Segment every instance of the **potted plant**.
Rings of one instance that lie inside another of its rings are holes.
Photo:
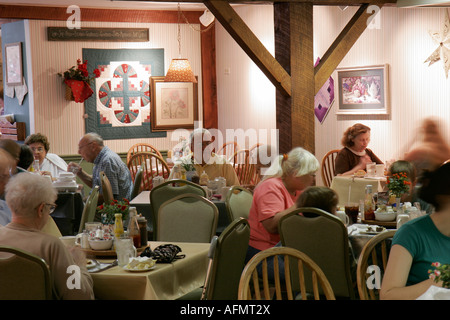
[[[74,101],[78,103],[82,103],[93,94],[93,90],[91,89],[90,85],[93,79],[99,77],[100,73],[99,69],[94,69],[92,77],[87,70],[87,60],[85,60],[83,64],[79,58],[77,61],[77,66],[73,66],[63,73],[58,73],[59,76],[63,78],[63,82],[66,86],[66,99]]]

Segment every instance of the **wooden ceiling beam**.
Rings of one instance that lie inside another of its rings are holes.
[[[203,2],[211,12],[232,37],[240,46],[268,78],[277,89],[281,90],[284,94],[289,95],[291,94],[291,81],[290,76],[286,71],[260,41],[246,24],[235,11],[228,2],[220,0],[207,0]]]
[[[352,47],[367,27],[373,15],[377,14],[379,10],[374,12],[370,11],[368,3],[361,6],[329,48],[321,59],[319,63],[315,68],[315,74],[314,78],[315,88],[315,93],[317,93]],[[377,5],[381,10],[382,3]]]

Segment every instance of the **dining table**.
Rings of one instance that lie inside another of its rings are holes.
[[[91,272],[90,274],[93,280],[95,298],[99,300],[174,300],[194,290],[199,288],[204,284],[206,276],[208,264],[208,254],[210,243],[190,243],[172,242],[170,243],[179,246],[182,250],[178,255],[184,255],[184,258],[174,260],[170,263],[161,263],[157,262],[153,267],[146,271],[131,271],[123,267],[116,266],[97,272]],[[100,263],[112,263],[116,257],[104,257],[96,259]],[[160,245],[166,244],[165,242],[149,241],[148,245],[153,250]]]
[[[147,229],[149,232],[153,232],[153,220],[152,216],[153,214],[151,205],[150,200],[150,191],[145,190],[140,193],[134,198],[130,202],[130,206],[136,207],[137,212],[145,217],[147,221]],[[216,231],[217,234],[220,234],[230,223],[225,202],[225,201],[221,199],[217,199],[213,198],[211,200],[217,208],[219,213],[218,219],[218,223]]]
[[[365,194],[365,187],[371,184],[373,192],[383,192],[387,191],[387,186],[386,177],[383,176],[379,177],[376,176],[372,177],[358,177],[350,175],[340,175],[333,178],[330,188],[334,190],[337,194],[339,199],[338,206],[344,206],[348,203],[354,203],[359,204],[360,200],[364,200]]]

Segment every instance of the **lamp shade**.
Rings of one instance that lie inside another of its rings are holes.
[[[198,83],[194,75],[189,62],[187,59],[173,59],[170,65],[164,81],[167,82],[189,82]]]

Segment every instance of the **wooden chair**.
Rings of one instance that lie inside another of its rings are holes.
[[[243,187],[239,186],[232,186],[226,197],[225,202],[230,223],[237,219],[242,218],[248,219],[250,209],[252,204],[253,198],[253,194],[247,189]]]
[[[388,230],[390,231],[383,232],[377,235],[368,241],[363,248],[359,257],[357,268],[357,282],[358,292],[361,300],[379,300],[379,285],[381,285],[383,275],[387,264],[390,247],[390,240],[395,234],[396,230]],[[373,281],[370,281],[374,289],[368,287],[367,279],[373,275],[375,281],[379,281],[375,286]],[[368,266],[378,266],[379,270],[375,270],[374,275],[372,271],[368,272]]]
[[[130,147],[127,153],[127,158],[126,160],[128,164],[128,162],[134,154],[141,152],[151,152],[155,153],[162,158],[163,157],[159,150],[157,149],[153,146],[147,143],[137,143]]]
[[[256,172],[256,163],[251,163],[250,158],[250,151],[247,149],[243,149],[234,153],[232,163],[237,176],[241,185],[250,185],[252,181]]]
[[[336,149],[328,152],[323,158],[321,164],[321,170],[322,180],[325,186],[330,187],[333,179],[336,175],[335,168],[335,162],[337,155],[338,154],[340,150]]]
[[[274,298],[280,301],[283,297],[282,290],[286,292],[287,300],[294,300],[293,285],[291,271],[291,266],[293,273],[298,272],[299,286],[302,300],[307,300],[310,294],[306,289],[306,283],[305,270],[311,271],[311,279],[313,286],[314,299],[318,301],[323,294],[327,300],[336,300],[330,284],[323,272],[317,264],[305,254],[292,248],[286,247],[274,247],[258,253],[248,262],[243,271],[240,280],[238,292],[238,300],[271,300]],[[267,267],[268,263],[268,258],[273,258],[274,264],[274,283],[272,284],[268,281],[269,276]],[[279,271],[278,256],[284,257],[285,284],[281,284]],[[262,281],[258,275],[257,266],[262,263]],[[275,297],[271,296],[274,291]],[[249,284],[252,280],[252,286]],[[262,287],[260,289],[260,282]]]
[[[131,157],[127,164],[129,170],[132,176],[136,176],[137,172],[141,166],[143,171],[141,190],[151,190],[153,187],[153,179],[157,176],[161,176],[165,179],[168,179],[170,173],[170,169],[168,165],[163,158],[154,153],[150,152],[140,152],[131,156]]]
[[[206,197],[206,193],[204,189],[199,185],[185,180],[175,180],[177,179],[167,181],[157,186],[151,190],[150,195],[150,203],[152,211],[153,238],[155,241],[157,237],[157,214],[161,205],[167,201],[179,195],[188,193],[192,193],[197,194],[203,197]]]
[[[224,143],[221,147],[220,146],[215,154],[227,156],[226,157],[226,159],[231,161],[231,160],[236,152],[240,150],[240,148],[236,141],[232,141],[234,142],[228,142]]]
[[[216,232],[218,221],[218,210],[214,203],[207,199],[196,194],[181,194],[167,201],[161,205],[157,213],[157,241],[190,242],[198,242],[202,243],[211,241]]]
[[[100,178],[102,186],[102,190],[103,202],[107,204],[111,203],[112,200],[114,200],[113,192],[112,189],[111,184],[108,178],[104,172],[102,170],[100,173]]]
[[[99,192],[99,186],[94,186],[91,191],[90,195],[86,201],[82,214],[79,227],[78,233],[82,233],[84,229],[86,221],[87,222],[93,222],[95,217]]]
[[[19,249],[7,246],[0,246],[0,300],[48,300],[52,299],[52,285],[49,268],[46,262],[41,258],[35,255]]]
[[[349,247],[348,233],[347,229],[340,219],[336,216],[317,208],[306,207],[297,209],[279,219],[278,228],[282,245],[296,249],[306,254],[319,266],[326,276],[333,290],[335,296],[342,299],[355,299],[356,295],[356,284],[353,280],[352,274],[354,275],[356,271],[356,261]],[[306,214],[311,213],[317,216],[310,217],[299,215],[300,212]]]

